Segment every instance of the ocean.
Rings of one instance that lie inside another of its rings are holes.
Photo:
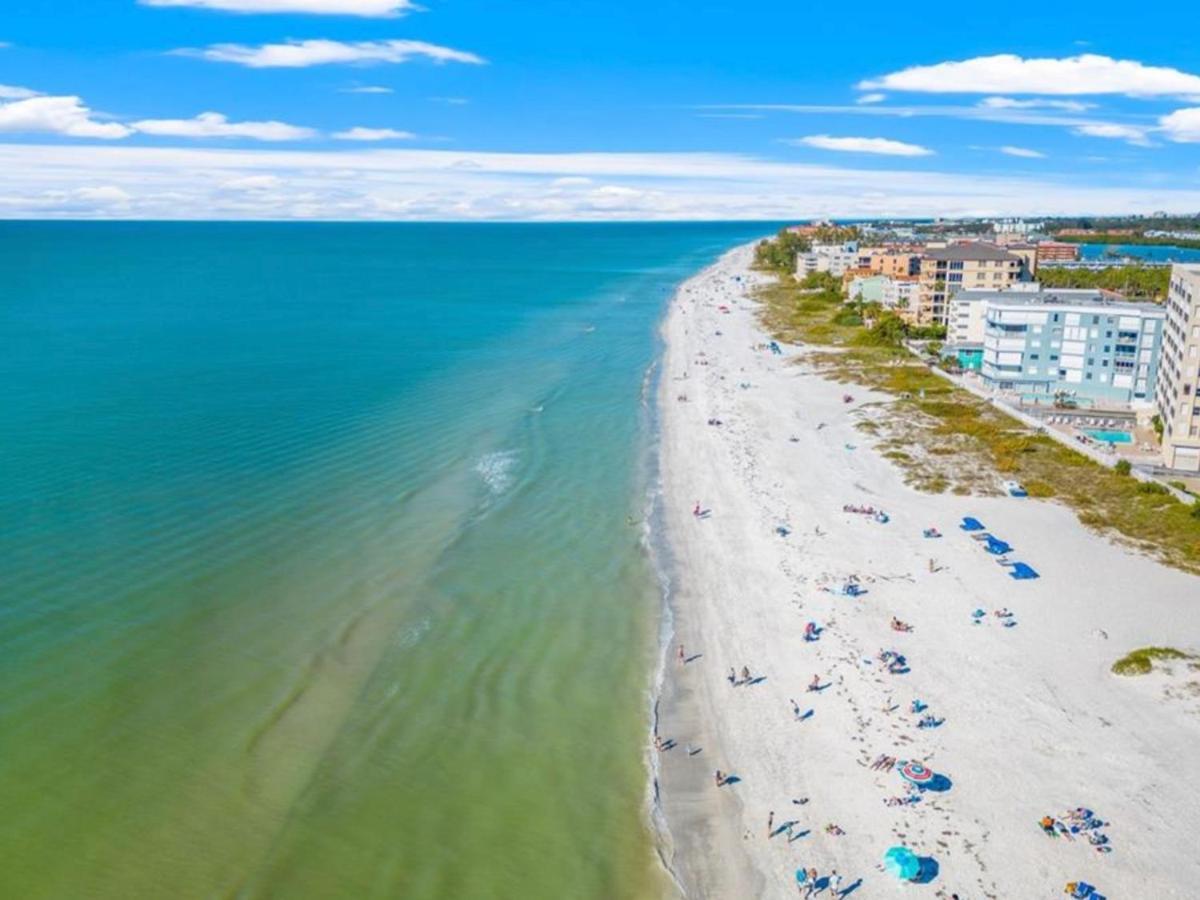
[[[674,285],[733,245],[774,230],[768,224],[430,225],[0,222],[0,392],[0,896],[27,898],[645,898],[662,889],[646,817],[649,689],[656,660],[661,589],[646,542],[655,478],[653,393],[659,322]]]

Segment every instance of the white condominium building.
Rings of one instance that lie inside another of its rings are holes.
[[[1163,456],[1165,466],[1186,471],[1200,471],[1200,264],[1173,265],[1166,305],[1166,321],[1156,387],[1156,404],[1163,427]]]

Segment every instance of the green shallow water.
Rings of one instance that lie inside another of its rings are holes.
[[[657,353],[655,329],[671,287],[726,248],[769,229],[748,225],[456,226],[0,223],[0,266],[7,275],[0,317],[0,470],[0,895],[19,897],[192,897],[615,898],[655,896],[661,886],[644,820],[647,699],[660,599],[640,526],[652,481],[647,377]]]

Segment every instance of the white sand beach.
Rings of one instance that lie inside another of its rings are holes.
[[[797,897],[794,871],[803,866],[841,874],[840,890],[849,897],[1057,898],[1068,881],[1083,879],[1112,899],[1200,897],[1200,826],[1194,820],[1200,783],[1200,697],[1185,688],[1200,672],[1120,678],[1109,666],[1131,649],[1155,644],[1200,650],[1200,579],[1174,571],[1086,530],[1069,509],[1045,501],[918,494],[855,427],[856,409],[892,398],[825,381],[796,362],[804,348],[768,351],[746,286],[763,278],[748,271],[752,248],[742,246],[680,287],[665,323],[667,346],[661,388],[664,500],[673,579],[673,635],[659,707],[659,736],[670,742],[657,758],[667,861],[688,898]],[[976,516],[1042,577],[1019,582],[959,526],[962,516]],[[1086,835],[1048,837],[1038,820],[1082,806],[1095,812],[1111,853],[1091,847]],[[940,776],[936,789],[915,793],[920,802],[889,806],[885,800],[910,796],[898,772],[870,768],[880,754],[923,764]],[[881,869],[883,854],[898,844],[925,858],[926,883],[904,883]],[[883,648],[903,653],[910,671],[892,675],[876,657]],[[941,726],[922,730],[910,708],[918,697]],[[885,509],[889,522],[842,511],[847,503]],[[732,686],[727,676],[745,665],[757,682]],[[853,575],[866,593],[856,597],[835,594]],[[814,643],[802,639],[810,620],[824,630]],[[738,779],[719,788],[713,781],[717,768]],[[912,625],[911,633],[891,629],[892,616]],[[992,613],[1007,606],[1015,628]],[[797,721],[791,700],[812,715]],[[824,689],[806,690],[815,675]],[[679,643],[690,661],[677,661]]]

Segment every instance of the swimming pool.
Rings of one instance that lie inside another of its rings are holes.
[[[1128,432],[1111,430],[1088,430],[1084,433],[1098,442],[1107,443],[1132,443],[1133,439],[1132,435]]]

